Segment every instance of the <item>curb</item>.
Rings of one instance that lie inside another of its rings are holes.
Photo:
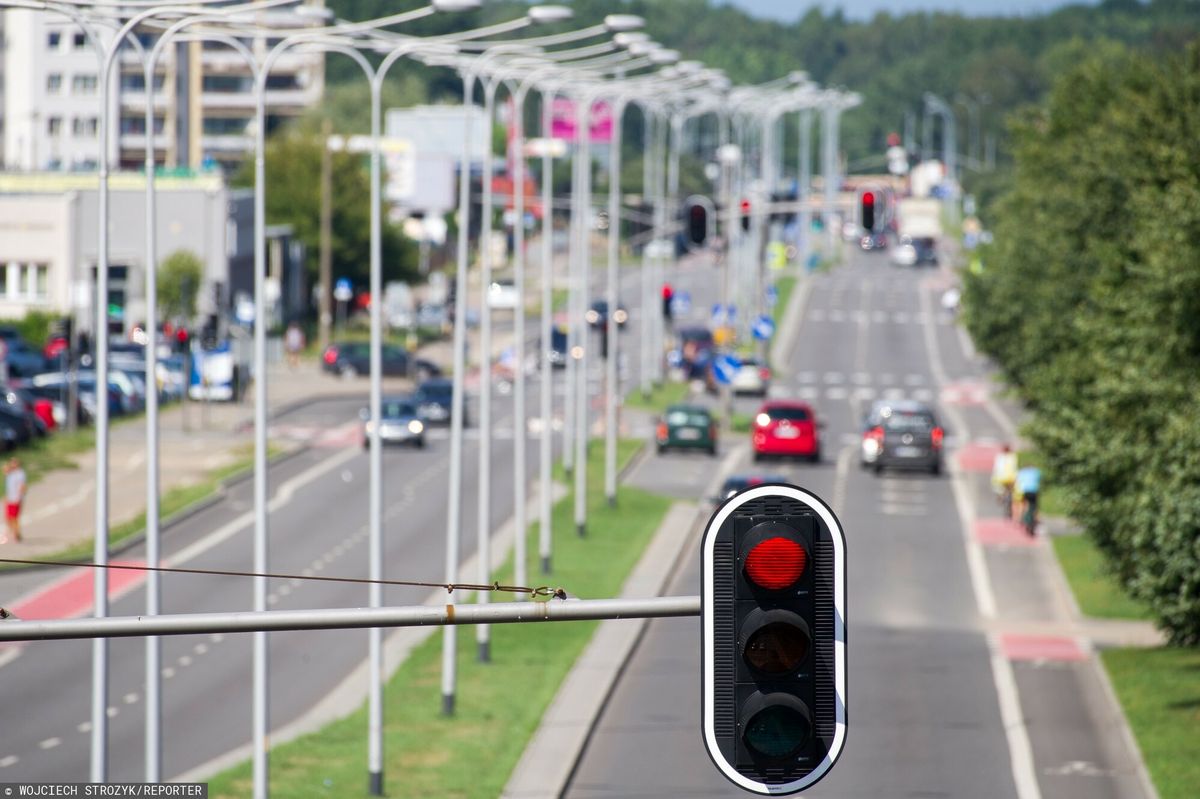
[[[632,653],[642,639],[650,619],[608,620],[601,623],[590,641],[559,687],[501,794],[504,799],[558,799],[570,784],[582,755]],[[682,563],[685,544],[695,527],[708,513],[704,503],[675,502],[671,506],[622,588],[621,597],[660,596]],[[729,450],[705,493],[710,496],[745,451],[741,446]]]

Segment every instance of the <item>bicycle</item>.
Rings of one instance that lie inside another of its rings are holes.
[[[1024,508],[1021,521],[1024,528],[1028,535],[1032,537],[1036,535],[1038,520],[1037,493],[1027,493],[1024,497]]]

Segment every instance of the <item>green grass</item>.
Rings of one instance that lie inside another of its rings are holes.
[[[1145,607],[1127,596],[1113,577],[1105,571],[1103,557],[1093,543],[1084,534],[1053,536],[1052,542],[1057,556],[1082,612],[1089,617],[1137,620],[1150,619],[1151,615]]]
[[[1120,649],[1104,651],[1101,656],[1161,799],[1192,799],[1200,785],[1200,684],[1200,648],[1181,648],[1163,647],[1151,649]]]
[[[75,432],[68,432],[64,429],[57,431],[42,439],[35,440],[14,455],[20,459],[30,484],[39,482],[46,473],[62,469],[79,469],[75,456],[95,448],[95,431],[91,426],[78,428]]]
[[[730,431],[734,433],[749,433],[752,427],[753,417],[751,414],[746,414],[734,412],[730,415],[729,425]]]
[[[440,665],[442,636],[436,633],[416,649],[385,688],[385,789],[389,797],[498,797],[560,683],[596,629],[596,622],[492,625],[492,663],[484,665],[475,661],[474,627],[459,630],[457,712],[452,720],[440,715]],[[573,502],[569,495],[554,506],[555,547],[553,585],[563,587],[572,595],[590,598],[615,596],[666,512],[670,500],[625,486],[619,488],[617,509],[607,509],[603,494],[603,446],[592,446],[589,458],[590,511],[587,538],[574,535]],[[318,732],[271,750],[271,786],[274,795],[304,799],[308,797],[366,797],[366,708],[361,708]],[[210,797],[243,797],[251,794],[251,766],[245,763],[209,781]],[[619,460],[624,464],[642,446],[641,442],[622,441]],[[537,526],[529,529],[531,561],[536,561]],[[503,582],[511,572],[507,569],[495,577]]]
[[[649,397],[644,396],[640,389],[636,389],[627,396],[624,403],[626,408],[648,411],[660,414],[669,406],[683,401],[688,397],[689,387],[686,382],[680,382],[668,381],[663,384],[653,388]]]
[[[778,327],[781,322],[789,303],[791,295],[795,288],[797,280],[794,276],[784,276],[779,278],[775,281],[775,285],[777,293],[777,301],[772,310],[772,317]]]

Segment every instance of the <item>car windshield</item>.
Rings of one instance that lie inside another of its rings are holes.
[[[808,410],[803,408],[785,407],[774,407],[766,409],[766,412],[771,419],[777,420],[800,421],[805,421],[810,418],[810,414]]]
[[[413,403],[406,401],[391,401],[383,403],[382,414],[383,418],[396,418],[416,416],[416,409]]]
[[[928,414],[917,412],[903,412],[893,411],[890,415],[884,418],[883,423],[885,430],[892,432],[916,432],[921,433],[928,432],[935,426],[932,417]]]
[[[422,386],[419,390],[419,394],[422,398],[429,399],[436,399],[440,400],[452,396],[452,384],[429,384]]]
[[[673,426],[691,425],[698,426],[705,426],[709,424],[710,418],[706,412],[691,410],[677,409],[669,412],[666,417],[667,424]]]

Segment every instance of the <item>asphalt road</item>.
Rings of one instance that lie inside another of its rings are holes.
[[[366,401],[361,399],[316,402],[274,419],[274,434],[300,439],[308,448],[271,468],[270,570],[280,574],[367,577],[368,460],[361,447],[358,412]],[[87,780],[90,760],[91,645],[89,641],[28,643],[0,650],[0,678],[6,718],[22,722],[0,724],[0,780]],[[169,777],[187,773],[247,744],[250,738],[252,637],[245,634],[163,638],[163,772]],[[427,450],[387,449],[384,454],[385,577],[439,581],[443,579],[448,430],[433,428]],[[367,631],[274,633],[270,637],[271,727],[278,730],[303,715],[359,666],[367,654]],[[220,502],[173,527],[164,537],[162,555],[166,563],[198,569],[248,570],[252,567],[253,488],[250,480],[234,486]],[[140,781],[144,774],[145,644],[139,639],[125,639],[110,643],[109,688],[109,781]],[[163,612],[171,613],[247,610],[253,606],[252,582],[242,577],[164,575]],[[496,392],[493,405],[496,430],[492,451],[491,529],[510,517],[514,508],[512,395]],[[284,609],[366,606],[366,586],[287,579],[270,582],[269,608]],[[465,450],[462,556],[464,561],[476,550],[478,405],[473,400]],[[632,318],[621,342],[631,350],[625,361],[624,384],[631,387],[640,379],[638,350],[641,316],[637,301],[638,269],[625,269],[621,277]],[[668,279],[692,292],[699,309],[716,299],[705,267],[689,262],[670,271]],[[0,577],[0,594],[13,597],[43,587],[55,577],[27,573]],[[111,603],[110,615],[137,615],[145,609],[140,581]],[[390,604],[418,604],[428,595],[429,588],[387,587],[383,600]],[[593,392],[602,385],[601,364],[594,361],[588,375]],[[537,442],[532,437],[528,453],[529,478],[536,476]],[[529,381],[529,415],[538,413],[537,382]],[[145,553],[133,548],[119,559],[140,562]],[[599,295],[604,270],[593,269],[595,292]],[[528,324],[529,342],[536,340],[536,324]],[[472,636],[459,636],[460,645],[473,646]],[[512,323],[498,315],[498,330]],[[555,391],[557,404],[563,395],[561,381]]]
[[[1011,422],[989,391],[985,370],[937,301],[946,277],[937,271],[892,268],[884,255],[854,252],[845,266],[814,278],[807,310],[787,368],[778,371],[772,394],[810,399],[824,423],[824,462],[817,464],[768,463],[747,471],[780,473],[832,503],[848,539],[848,732],[846,748],[834,771],[808,795],[847,797],[1144,797],[1135,762],[1086,646],[1052,627],[1065,613],[1045,565],[1045,543],[988,538],[971,518],[997,515],[982,473],[959,469],[958,454],[978,450],[986,455],[989,443],[1011,437]],[[651,622],[600,716],[565,794],[571,798],[743,796],[707,759],[700,730],[699,619],[670,619]],[[887,473],[880,477],[857,466],[860,417],[873,398],[903,396],[937,402],[956,468],[942,475]],[[632,479],[645,487],[694,498],[704,482],[701,456],[669,455],[647,460]],[[698,532],[668,593],[693,594],[700,592]]]

